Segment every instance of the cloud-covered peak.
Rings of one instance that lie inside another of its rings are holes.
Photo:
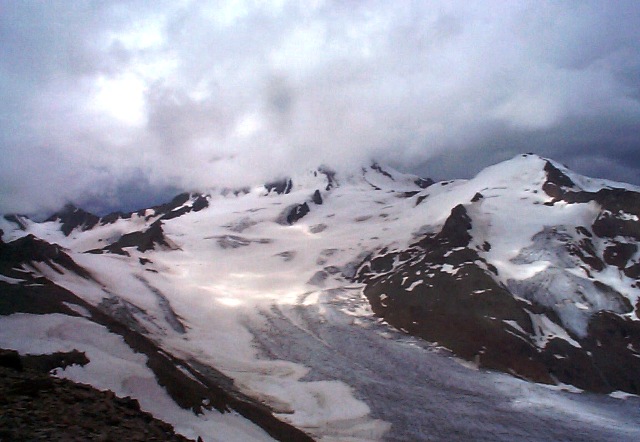
[[[637,144],[640,115],[640,30],[640,8],[636,2],[484,2],[473,6],[465,2],[249,2],[166,2],[109,1],[103,2],[0,2],[0,92],[1,212],[30,212],[57,208],[69,200],[81,203],[102,198],[118,204],[122,188],[141,178],[152,194],[164,189],[243,185],[323,163],[336,169],[369,164],[372,158],[440,178],[450,174],[468,177],[484,166],[523,151],[534,150],[590,174],[631,181],[638,173]]]

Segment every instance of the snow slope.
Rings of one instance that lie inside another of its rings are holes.
[[[639,296],[633,280],[611,265],[596,273],[551,248],[559,225],[575,238],[577,227],[591,226],[602,211],[596,201],[574,204],[556,199],[544,191],[547,160],[529,154],[489,168],[473,179],[431,184],[377,165],[341,177],[321,169],[299,173],[280,193],[261,186],[235,191],[212,189],[201,195],[187,195],[172,204],[89,225],[82,220],[65,235],[70,225],[61,216],[40,224],[27,219],[0,219],[4,244],[32,235],[59,247],[92,277],[86,277],[51,260],[26,260],[19,269],[1,269],[0,288],[32,283],[42,276],[150,339],[166,352],[203,374],[209,366],[233,380],[234,388],[269,407],[280,418],[319,440],[514,440],[541,440],[540,421],[549,427],[548,440],[564,439],[581,430],[587,439],[633,440],[640,436],[638,400],[574,394],[520,381],[503,374],[466,369],[449,352],[398,332],[374,316],[362,291],[375,281],[398,279],[403,294],[418,294],[429,284],[428,267],[405,274],[404,252],[423,237],[440,233],[455,207],[463,203],[471,220],[470,243],[461,248],[477,250],[481,259],[496,269],[495,284],[511,288],[517,299],[545,306],[560,318],[532,314],[537,330],[530,334],[535,346],[542,347],[555,337],[572,345],[587,334],[587,323],[597,311],[617,309],[594,282],[608,285],[635,306]],[[175,425],[178,433],[207,440],[266,440],[269,436],[243,416],[209,410],[198,416],[177,406],[150,371],[143,355],[133,352],[120,337],[92,321],[93,315],[74,303],[75,317],[57,313],[39,316],[17,313],[0,318],[0,346],[34,354],[77,348],[92,361],[84,367],[70,367],[58,374],[138,398],[143,409]],[[573,180],[573,191],[596,191],[622,185],[580,177],[552,163]],[[393,255],[393,264],[354,285],[352,279],[366,262]],[[602,256],[612,239],[593,238],[595,253]],[[455,277],[459,269],[444,263],[437,270]],[[567,284],[582,284],[581,294],[568,296]],[[504,323],[514,330],[521,326],[514,321]],[[633,309],[625,317],[636,322]]]

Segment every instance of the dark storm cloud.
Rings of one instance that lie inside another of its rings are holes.
[[[484,166],[528,150],[552,157],[581,172],[640,184],[640,30],[640,4],[634,1],[332,2],[294,2],[210,1],[152,2],[136,1],[30,2],[0,0],[0,211],[36,212],[56,209],[69,200],[104,210],[150,200],[176,188],[192,189],[255,183],[292,170],[326,164],[339,168],[355,167],[374,158],[438,178],[469,177]]]

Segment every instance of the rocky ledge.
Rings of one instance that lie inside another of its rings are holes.
[[[141,410],[137,400],[128,397],[120,398],[110,391],[100,391],[90,386],[55,377],[38,369],[49,368],[49,364],[45,364],[40,360],[18,355],[15,351],[0,349],[0,441],[125,441],[168,441],[185,442],[190,440],[175,433],[171,425],[156,419],[152,415]]]

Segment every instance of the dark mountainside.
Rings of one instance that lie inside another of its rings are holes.
[[[542,348],[536,342],[536,326],[533,315],[544,315],[560,328],[563,322],[553,308],[538,301],[537,292],[546,288],[514,282],[509,287],[496,280],[497,270],[481,256],[492,248],[488,242],[473,244],[471,232],[474,221],[467,210],[482,203],[483,197],[479,192],[469,201],[455,207],[438,233],[428,234],[405,250],[381,250],[361,264],[355,279],[366,284],[365,293],[375,313],[396,327],[408,333],[445,346],[460,356],[485,368],[509,372],[533,381],[552,384],[559,381],[585,390],[603,393],[619,390],[640,395],[640,320],[640,305],[633,305],[614,288],[601,282],[585,280],[579,284],[591,284],[606,301],[606,307],[589,317],[586,337],[567,331],[578,346],[555,336]],[[545,167],[546,179],[541,189],[554,199],[546,205],[596,202],[600,209],[592,225],[580,226],[570,233],[561,226],[551,226],[533,238],[547,252],[555,247],[563,260],[582,268],[589,275],[613,266],[638,283],[640,264],[635,256],[640,235],[640,193],[622,189],[603,189],[596,192],[577,190],[572,180],[547,160]],[[597,253],[593,238],[605,239],[607,245],[603,253]],[[405,289],[423,278],[429,278],[427,284],[417,284],[410,292]]]

